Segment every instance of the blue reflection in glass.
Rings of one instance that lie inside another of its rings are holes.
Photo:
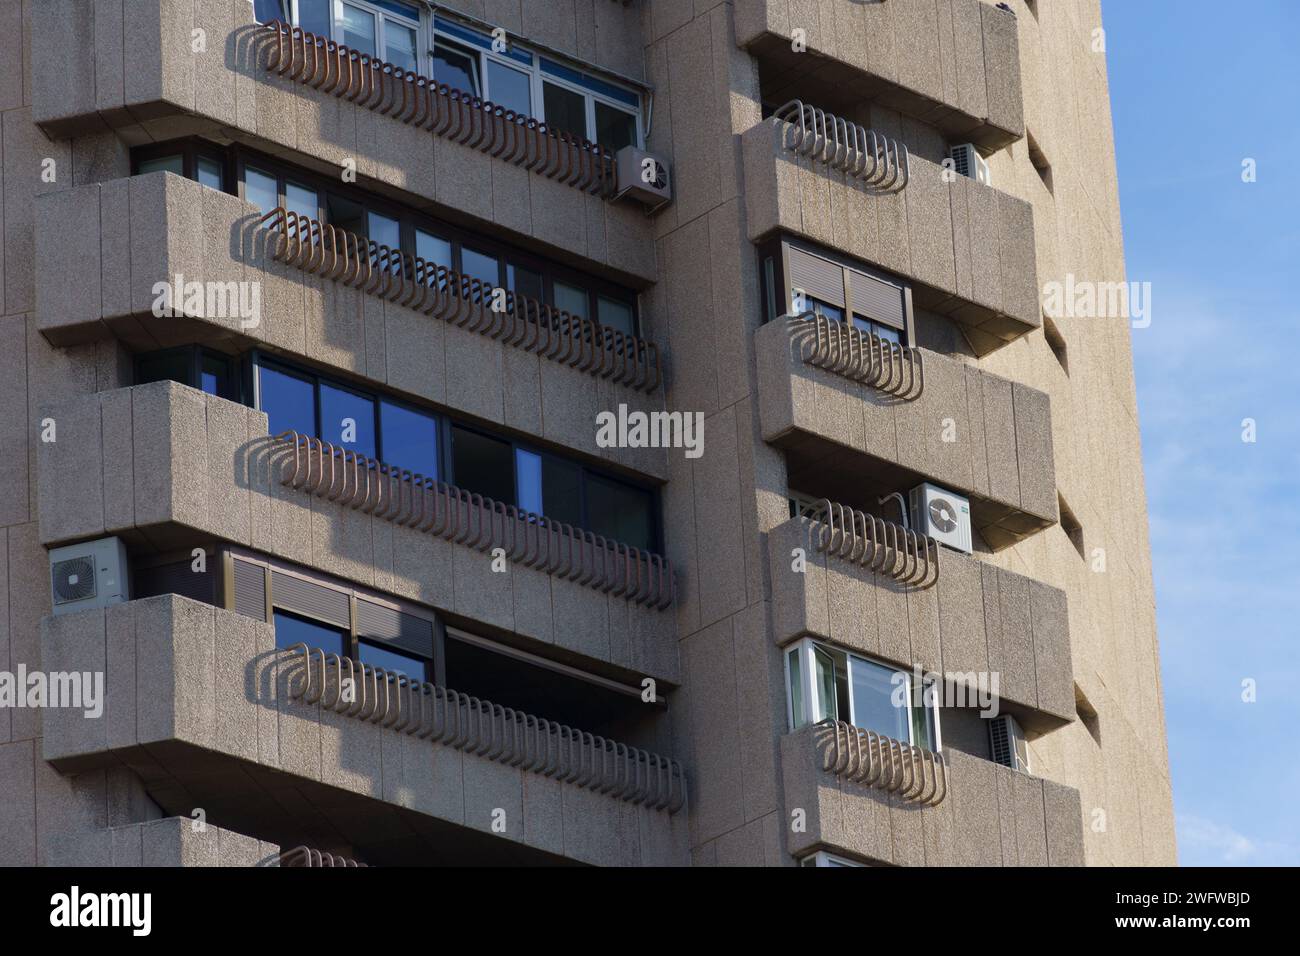
[[[308,647],[343,656],[344,652],[344,636],[341,629],[306,619],[277,609],[273,614],[276,644],[278,648],[287,649],[299,643],[305,643]]]
[[[285,431],[293,430],[309,436],[317,436],[315,413],[314,392],[312,382],[262,365],[259,369],[259,409],[268,414],[270,434],[277,435]]]
[[[518,506],[521,510],[543,515],[542,470],[542,458],[534,453],[522,450],[516,450],[516,467]]]
[[[381,432],[383,439],[383,457],[385,462],[431,478],[438,477],[438,425],[436,417],[382,400],[380,406]]]
[[[373,399],[323,383],[320,387],[321,438],[368,457],[374,457],[376,453],[375,434],[375,412]]]
[[[362,663],[391,672],[401,673],[418,680],[427,680],[426,661],[413,655],[403,653],[361,639],[358,643],[359,656]]]

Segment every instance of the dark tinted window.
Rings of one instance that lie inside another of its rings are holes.
[[[409,677],[422,681],[428,679],[426,661],[418,657],[395,650],[385,646],[360,639],[358,643],[360,662],[392,672],[403,673]]]
[[[550,518],[581,527],[581,470],[577,465],[547,456],[542,457],[542,483],[543,513]]]
[[[589,474],[586,484],[588,529],[617,541],[645,549],[652,549],[654,542],[654,527],[652,515],[652,497],[650,492]]]
[[[264,366],[259,369],[260,399],[260,410],[267,413],[269,421],[269,433],[274,436],[290,429],[312,437],[317,435],[315,411],[314,389],[311,381]]]
[[[265,23],[275,20],[279,20],[287,23],[291,22],[291,0],[254,0],[255,16],[258,22]]]
[[[636,144],[636,116],[598,101],[594,103],[596,127],[596,142],[615,152],[624,147]]]
[[[137,385],[167,380],[193,386],[193,352],[188,349],[180,349],[141,356],[137,363]]]
[[[452,426],[452,448],[454,471],[452,483],[462,489],[480,494],[508,504],[515,503],[513,450],[509,443],[457,426]]]
[[[233,400],[237,398],[233,379],[232,362],[226,357],[204,353],[200,360],[200,379],[199,386],[204,392]]]
[[[585,109],[586,103],[585,96],[547,81],[543,86],[543,98],[546,124],[550,129],[569,133],[580,139],[588,138]]]
[[[298,0],[298,12],[299,20],[298,25],[305,31],[327,38],[331,37],[332,31],[332,17],[331,8],[334,0]]]

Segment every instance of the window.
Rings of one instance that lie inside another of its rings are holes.
[[[465,630],[446,626],[433,609],[240,548],[224,548],[214,575],[231,583],[221,596],[225,608],[264,622],[269,605],[277,647],[286,650],[299,643],[416,680],[435,683],[540,717],[618,740],[664,710],[664,698],[644,702],[640,686],[585,671]],[[171,556],[155,577],[189,575],[188,551],[180,564]],[[159,580],[165,594],[173,584]]]
[[[174,381],[232,401],[239,401],[239,384],[235,372],[235,361],[231,356],[199,346],[186,346],[142,355],[136,359],[136,385],[165,380]]]
[[[654,491],[591,469],[571,459],[456,422],[448,422],[433,413],[260,356],[254,356],[254,376],[257,407],[267,414],[269,431],[274,436],[290,430],[321,439],[413,473],[447,482],[465,490],[650,552],[658,549],[657,499]]]
[[[139,147],[131,152],[135,176],[158,172],[168,172],[194,180],[206,187],[221,190],[225,189],[225,154],[221,147],[198,138],[190,138],[182,140]]]
[[[243,180],[244,186],[244,199],[255,206],[263,212],[268,212],[276,208],[279,204],[279,191],[276,177],[253,167],[246,167]]]
[[[504,49],[494,48],[492,37],[443,16],[434,16],[431,73],[436,80],[547,124],[548,128],[598,143],[612,151],[642,143],[641,96],[637,91],[569,66],[512,42]]]
[[[777,238],[766,243],[760,251],[765,319],[770,321],[784,315],[800,315],[810,311],[836,322],[851,320],[855,327],[900,345],[908,345],[912,324],[911,290],[904,281],[867,265],[793,239]]]
[[[498,501],[509,503],[515,501],[513,450],[509,442],[489,436],[454,424],[451,430],[452,452],[452,476],[451,483],[464,490],[480,494]]]
[[[414,71],[419,68],[420,8],[403,0],[253,0],[256,19],[262,23],[278,20],[297,25],[307,32],[331,39],[354,50],[390,63],[403,70]]]
[[[346,656],[345,642],[346,634],[339,628],[316,622],[302,616],[279,610],[274,610],[273,615],[277,648],[288,649],[300,643],[305,643],[309,648],[318,649],[341,656]]]
[[[914,677],[906,671],[805,638],[786,651],[786,667],[792,729],[828,719],[837,720],[930,750],[938,750],[940,745],[935,681],[925,679],[921,688],[914,687]]]

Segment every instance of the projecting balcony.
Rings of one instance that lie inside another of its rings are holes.
[[[573,258],[598,263],[638,283],[656,280],[654,226],[637,203],[610,201],[613,174],[608,150],[550,132],[525,116],[510,120],[497,108],[328,43],[318,45],[298,31],[254,23],[252,3],[173,4],[142,0],[125,4],[36,4],[32,13],[33,118],[51,137],[66,138],[111,128],[131,146],[191,135],[243,142],[269,153],[292,152],[332,176],[348,165],[362,180],[382,185],[408,207],[449,210],[501,233],[526,238]],[[201,31],[205,48],[195,50],[196,30]]]
[[[131,548],[160,552],[194,547],[212,539],[246,547],[578,655],[674,684],[679,682],[673,599],[673,571],[661,557],[533,516],[394,467],[338,454],[314,440],[310,447],[268,436],[266,414],[169,381],[83,396],[41,410],[56,423],[58,440],[41,444],[39,509],[41,541],[47,545],[119,534]]]
[[[749,236],[755,243],[778,231],[803,237],[911,280],[914,305],[958,322],[973,350],[981,356],[1041,326],[1032,207],[1027,203],[908,152],[905,145],[805,104],[795,102],[742,134]]]
[[[624,335],[508,292],[501,311],[493,311],[493,291],[480,282],[316,222],[280,212],[267,219],[243,200],[170,173],[152,173],[43,195],[36,206],[37,257],[61,266],[39,272],[37,326],[52,344],[66,345],[112,336],[143,352],[180,344],[213,341],[267,347],[345,370],[487,421],[507,425],[656,478],[667,477],[667,451],[661,448],[602,448],[596,444],[595,415],[622,405],[647,412],[663,409],[662,360],[654,343]],[[180,281],[204,291],[194,303],[178,290],[158,316],[159,282],[169,287]],[[254,296],[259,308],[251,320],[233,306]],[[219,290],[227,308],[215,308],[211,290]]]
[[[825,0],[819,4],[798,4],[780,0],[756,0],[735,4],[736,42],[759,59],[763,100],[778,103],[802,94],[834,109],[868,102],[892,109],[938,128],[952,142],[971,142],[988,150],[999,150],[1024,136],[1023,108],[1016,17],[1011,13],[979,0],[893,0],[875,3],[855,0]],[[803,41],[804,49],[795,51],[796,36]]]
[[[952,677],[954,683],[969,685],[981,675],[997,674],[999,699],[1032,731],[1048,731],[1076,718],[1067,601],[1064,591],[937,545],[934,541],[877,517],[830,503],[822,518],[794,517],[768,532],[773,628],[776,642],[781,646],[808,635],[910,670],[913,666]],[[799,570],[794,569],[795,554],[805,556]]]
[[[763,439],[785,451],[790,484],[817,497],[874,503],[878,497],[930,481],[970,498],[972,526],[989,549],[1000,550],[1057,522],[1057,507],[1049,396],[926,349],[904,349],[822,317],[784,318],[763,325],[755,334],[758,369],[759,413]]]
[[[841,723],[810,726],[782,737],[781,748],[785,807],[805,810],[806,828],[791,832],[789,851],[798,857],[819,849],[880,863],[913,866],[1080,866],[1084,864],[1081,805],[1078,790],[1024,774],[951,748],[938,755],[860,731]]]
[[[182,815],[90,831],[51,834],[45,865],[57,866],[133,868],[141,867],[266,867],[293,865],[281,862],[279,846],[213,825],[206,825],[200,830],[195,828],[195,820],[186,810]]]
[[[51,670],[105,673],[105,713],[93,720],[74,708],[47,711],[41,756],[65,773],[123,764],[139,775],[151,797],[168,813],[186,815],[199,806],[214,823],[271,838],[281,846],[345,847],[344,856],[378,865],[405,863],[576,862],[615,865],[681,864],[686,860],[685,781],[679,764],[653,753],[337,657],[277,649],[272,625],[171,594],[43,620],[41,663]],[[339,692],[342,677],[354,678],[352,695]]]

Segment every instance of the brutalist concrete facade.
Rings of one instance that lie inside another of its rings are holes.
[[[281,849],[304,844],[363,863],[370,848],[401,862],[509,862],[620,865],[794,865],[820,850],[854,862],[917,865],[1134,865],[1176,860],[1129,331],[1124,319],[1044,318],[1039,291],[1050,281],[1125,280],[1099,0],[996,4],[974,0],[453,0],[438,7],[643,93],[647,149],[671,162],[673,202],[658,210],[591,192],[266,68],[267,33],[247,0],[0,0],[0,565],[0,670],[103,672],[105,713],[92,719],[75,709],[0,708],[0,865],[277,865]],[[136,355],[190,343],[284,355],[655,485],[674,590],[662,607],[540,564],[493,572],[482,548],[286,485],[264,412],[173,382],[137,383]],[[247,549],[486,630],[515,650],[623,682],[654,681],[667,708],[604,755],[655,754],[641,763],[561,768],[539,741],[439,736],[436,717],[402,710],[411,696],[351,713],[303,690],[304,661],[277,649],[271,624],[172,593],[52,616],[48,548],[117,534],[135,559],[194,546]],[[358,188],[636,291],[643,337],[662,352],[662,375],[634,386],[444,320],[271,254],[265,224],[249,202],[166,171],[133,176],[132,149],[183,137],[243,145],[320,175],[354,165]],[[944,710],[942,756],[896,747],[908,780],[868,773],[823,726],[791,730],[784,651],[805,636],[909,670],[1000,675],[1000,702],[1028,731],[1032,776],[991,762],[983,726]],[[807,242],[906,284],[924,390],[902,399],[809,354],[789,322],[769,313],[761,249],[778,239]],[[976,553],[934,551],[934,582],[918,587],[814,545],[797,572],[789,556],[811,540],[789,497],[902,490],[925,480],[971,499]],[[871,189],[832,155],[799,153],[775,107],[796,99],[907,146],[909,175],[902,188]],[[201,314],[152,315],[153,286],[180,273],[195,281],[259,283],[262,321],[254,327]],[[601,447],[594,416],[618,408],[703,413],[705,450]],[[992,186],[945,170],[950,146],[973,142],[988,162]]]

